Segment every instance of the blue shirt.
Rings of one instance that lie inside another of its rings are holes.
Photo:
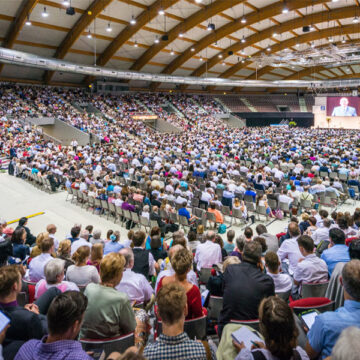
[[[116,253],[120,251],[120,250],[125,247],[119,243],[115,241],[111,241],[107,243],[106,242],[104,249],[104,255],[108,254],[109,253],[114,252]]]
[[[185,208],[180,208],[178,212],[179,216],[184,216],[189,220],[191,217],[189,211]]]
[[[326,312],[317,316],[313,325],[307,335],[309,343],[315,351],[321,353],[321,359],[325,358],[331,354],[332,349],[336,342],[342,330],[350,326],[360,327],[360,302],[350,300],[346,300],[343,307],[338,308],[335,312]]]
[[[321,257],[326,263],[328,265],[329,275],[330,276],[337,263],[342,262],[349,262],[350,260],[348,248],[345,244],[338,244],[340,245],[335,245],[332,247],[326,250],[322,253]]]
[[[60,360],[64,359],[81,360],[89,360],[93,359],[82,349],[80,342],[72,340],[62,340],[51,343],[45,343],[46,337],[41,340],[30,340],[24,343],[16,355],[14,360]]]

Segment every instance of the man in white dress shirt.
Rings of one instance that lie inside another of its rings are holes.
[[[283,271],[286,272],[286,265],[288,265],[288,272],[291,276],[293,274],[297,266],[299,259],[303,258],[298,246],[297,239],[300,234],[300,230],[298,224],[295,222],[291,222],[288,227],[288,230],[291,237],[290,239],[286,239],[281,245],[277,253],[279,257],[282,264]]]
[[[194,261],[197,265],[197,268],[200,272],[201,268],[212,268],[213,264],[218,264],[216,263],[222,262],[222,255],[221,248],[219,244],[215,243],[216,233],[213,231],[208,231],[206,235],[206,242],[198,245],[196,251]]]
[[[50,255],[54,252],[54,242],[52,238],[48,237],[41,241],[39,247],[42,253],[31,260],[29,267],[29,280],[32,282],[37,282],[45,278],[44,271],[46,263],[54,258]]]
[[[136,303],[146,303],[150,301],[153,294],[153,290],[149,283],[144,275],[137,273],[133,272],[132,269],[134,265],[134,256],[133,252],[131,248],[124,248],[119,251],[120,254],[124,256],[126,261],[125,265],[125,269],[121,282],[116,286],[116,290],[121,291],[127,294],[131,301],[136,301]]]
[[[301,290],[301,283],[313,283],[326,282],[328,279],[328,269],[327,265],[324,260],[321,259],[314,254],[314,241],[310,236],[306,235],[301,235],[297,240],[298,245],[301,253],[304,258],[298,264],[295,270],[294,275],[294,285],[293,294],[296,298],[296,293],[300,294]]]
[[[89,235],[89,231],[84,229],[84,230],[81,231],[80,235],[80,239],[75,241],[71,244],[71,256],[75,253],[78,248],[82,246],[88,246],[91,250],[92,244],[88,241]]]

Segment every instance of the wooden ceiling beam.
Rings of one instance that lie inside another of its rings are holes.
[[[346,34],[347,33],[355,33],[359,30],[357,24],[350,24],[352,25],[347,25],[340,28],[339,27],[323,29],[318,32],[311,33],[307,33],[298,37],[297,39],[292,38],[284,41],[281,43],[273,46],[272,52],[275,53],[289,47],[294,45],[294,41],[298,41],[299,43],[303,43],[308,41],[321,39],[327,37],[331,35],[334,36],[338,35],[342,33]],[[224,72],[219,76],[222,78],[227,78],[231,76],[243,68],[245,68],[243,64],[239,63],[230,68]],[[253,55],[256,56],[260,54],[258,53]]]
[[[258,34],[254,34],[248,37],[246,43],[244,44],[240,42],[236,43],[222,51],[223,58],[229,57],[228,56],[229,51],[238,52],[255,43],[257,43],[266,39],[271,38],[275,40],[272,36],[275,30],[279,33],[283,33],[296,28],[313,23],[318,23],[323,21],[325,14],[329,19],[344,18],[351,17],[356,7],[354,5],[346,8],[341,8],[335,9],[330,12],[321,12],[301,18],[296,18],[281,24],[280,26],[273,26],[263,30],[263,31]],[[200,76],[219,62],[218,55],[211,57],[208,63],[201,66],[192,73],[191,76]],[[296,39],[301,38],[301,35],[297,35]],[[270,47],[272,48],[278,45],[277,44]],[[278,44],[281,44],[280,40]]]
[[[191,51],[191,47],[184,51],[182,55],[178,57],[167,66],[162,72],[164,74],[171,74],[180,66],[190,59],[197,53],[201,51],[217,40],[221,39],[247,26],[272,17],[282,13],[283,7],[283,1],[279,1],[277,2],[250,13],[246,15],[247,23],[243,25],[240,20],[242,16],[234,22],[226,24],[212,33],[201,39],[196,45],[192,46],[195,50],[194,52]],[[320,4],[329,0],[293,0],[293,1],[286,3],[290,11],[312,5],[313,4]],[[245,44],[240,43],[237,50],[233,53],[243,48],[249,46],[248,40]],[[262,38],[262,34],[267,30],[263,30],[257,34],[251,35],[248,39],[254,36]],[[222,52],[223,56],[228,56],[228,49],[233,48],[234,44]],[[160,85],[160,83],[153,84],[154,88]],[[206,69],[206,64],[200,68]],[[267,38],[271,37],[272,34],[266,37]],[[218,59],[217,54],[214,58]],[[219,61],[217,60],[214,64],[215,64]]]
[[[77,41],[84,31],[94,20],[113,0],[94,0],[87,9],[81,16],[75,24],[73,28],[69,31],[67,35],[58,48],[54,56],[55,58],[59,59],[63,59],[74,44]],[[46,71],[44,75],[44,79],[45,83],[49,83],[55,71]]]
[[[2,46],[6,48],[12,48],[16,39],[24,25],[28,17],[31,13],[34,8],[37,4],[39,0],[27,0],[22,2],[17,14],[8,31]],[[4,64],[0,64],[0,73],[5,65]]]
[[[162,41],[158,44],[154,44],[146,53],[141,56],[138,60],[131,68],[131,70],[140,70],[149,61],[159,53],[159,51],[167,46],[177,38],[181,32],[185,33],[202,22],[219,13],[225,10],[243,2],[245,0],[224,0],[222,1],[216,1],[188,17],[185,21],[180,23],[173,28],[168,32],[169,41]]]

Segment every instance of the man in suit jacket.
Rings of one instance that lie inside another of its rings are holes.
[[[275,288],[273,280],[270,276],[263,273],[263,265],[261,261],[262,250],[260,244],[252,241],[253,242],[246,242],[244,246],[243,257],[242,263],[230,265],[226,268],[224,275],[224,284],[223,307],[219,319],[219,333],[220,337],[224,327],[231,319],[242,320],[253,320],[258,319],[258,308],[262,299],[269,296],[275,295]]]
[[[19,267],[15,265],[5,266],[0,268],[0,309],[4,314],[10,318],[10,327],[7,331],[3,345],[4,349],[4,358],[13,358],[13,357],[23,343],[33,338],[40,339],[47,333],[47,326],[46,317],[39,314],[39,309],[37,305],[33,304],[28,304],[23,307],[19,306],[17,302],[17,297],[21,290],[22,286],[22,279]]]

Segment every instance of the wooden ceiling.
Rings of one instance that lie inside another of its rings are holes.
[[[75,16],[66,15],[64,0],[1,0],[0,5],[0,38],[2,46],[50,57],[81,63],[147,72],[188,76],[206,76],[239,79],[264,79],[268,80],[291,79],[324,79],[348,77],[359,77],[360,64],[332,68],[321,66],[310,68],[284,65],[280,68],[268,65],[258,69],[252,58],[264,54],[274,54],[285,49],[295,50],[308,48],[313,44],[320,47],[328,43],[328,38],[332,37],[336,43],[345,37],[348,42],[360,42],[360,23],[354,23],[354,17],[360,16],[360,5],[358,0],[257,0],[72,0],[71,5],[75,11]],[[50,84],[69,84],[88,85],[94,78],[84,76],[21,68],[9,65],[0,65],[0,79]],[[149,84],[131,80],[130,86],[158,90],[173,89],[174,85],[157,83]],[[195,86],[181,86],[181,91],[205,90]],[[302,27],[312,24],[314,31],[303,33]],[[223,88],[211,87],[205,91],[223,91]],[[208,24],[214,24],[215,30],[207,30]],[[234,92],[250,90],[236,88]],[[42,16],[43,11],[47,13],[47,17]],[[167,34],[167,40],[160,39]]]

